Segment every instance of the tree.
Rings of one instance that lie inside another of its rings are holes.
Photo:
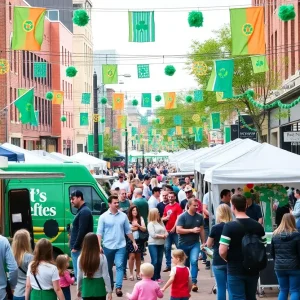
[[[228,100],[221,103],[216,102],[214,92],[204,92],[204,105],[209,107],[214,110],[221,112],[223,121],[235,110],[246,113],[252,117],[254,125],[257,131],[260,142],[265,142],[265,138],[262,134],[263,124],[267,115],[267,109],[262,109],[253,105],[244,93],[250,89],[254,89],[256,93],[255,99],[265,106],[271,91],[275,89],[279,86],[280,79],[279,75],[280,71],[277,67],[277,61],[275,65],[277,70],[271,70],[267,73],[254,73],[250,57],[237,57],[234,61],[234,68],[233,87],[235,95],[242,95],[241,98]],[[187,67],[195,77],[199,85],[205,90],[210,77],[213,64],[213,60],[230,58],[231,52],[231,37],[230,28],[227,24],[219,30],[213,32],[215,38],[211,38],[202,43],[193,40],[191,47],[191,51],[188,56],[188,60]],[[208,67],[208,72],[203,76],[196,75],[193,69],[194,64],[203,60]],[[284,62],[280,65],[284,66]]]
[[[184,134],[180,135],[172,136],[172,140],[177,142],[178,146],[185,149],[196,149],[207,146],[207,139],[204,134],[202,142],[195,142],[195,135],[188,133],[189,128],[194,127],[204,127],[205,119],[200,117],[200,114],[197,122],[193,121],[193,115],[199,114],[202,109],[204,112],[204,105],[195,105],[199,103],[191,103],[189,104],[185,103],[185,93],[182,92],[176,95],[177,108],[167,110],[163,107],[157,109],[155,113],[156,119],[153,123],[153,128],[157,129],[161,131],[164,129],[168,131],[170,128],[175,128],[174,121],[174,116],[181,116],[183,133]],[[166,142],[168,137],[165,136],[163,141]]]
[[[104,148],[103,157],[108,159],[112,158],[116,156],[115,150],[119,150],[120,149],[116,146],[112,146],[112,142],[111,137],[109,134],[105,134],[104,137]]]

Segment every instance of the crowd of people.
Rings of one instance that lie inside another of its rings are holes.
[[[71,299],[70,286],[77,285],[77,296],[86,299],[102,300],[111,298],[114,288],[117,297],[123,297],[122,287],[125,280],[136,281],[133,291],[124,295],[130,300],[144,300],[162,298],[169,287],[171,300],[188,300],[191,292],[198,292],[198,266],[200,259],[208,270],[211,262],[215,280],[218,300],[225,300],[228,292],[229,299],[252,300],[256,299],[259,272],[265,268],[267,263],[265,246],[267,242],[263,225],[262,210],[255,200],[244,197],[242,189],[230,190],[225,189],[220,192],[220,205],[209,209],[209,193],[204,194],[202,201],[196,198],[193,183],[189,177],[182,179],[172,178],[171,183],[164,174],[161,181],[157,178],[161,173],[159,168],[150,167],[141,181],[134,172],[118,174],[118,179],[113,185],[108,201],[109,209],[100,216],[96,233],[92,233],[94,227],[92,213],[85,203],[83,193],[79,190],[73,191],[70,198],[72,204],[77,210],[70,234],[70,249],[74,275],[68,271],[70,258],[66,255],[59,255],[54,261],[52,245],[47,239],[42,239],[37,242],[33,253],[31,237],[28,231],[21,229],[15,233],[11,246],[6,238],[0,237],[0,297],[18,300],[31,299]],[[270,246],[280,290],[278,300],[289,299],[300,299],[300,235],[296,224],[300,217],[300,190],[293,190],[294,209],[282,214],[277,228],[273,233]],[[169,273],[169,278],[165,283],[161,277],[162,272]],[[143,262],[146,254],[150,254],[150,263]],[[156,170],[156,175],[151,174],[151,169]],[[163,256],[167,265],[163,268]],[[9,275],[6,281],[6,267]],[[115,266],[115,279],[112,273]],[[288,191],[290,199],[292,194]],[[209,222],[213,225],[210,229]]]

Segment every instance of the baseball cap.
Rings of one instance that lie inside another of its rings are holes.
[[[83,193],[79,190],[75,190],[71,193],[70,198],[77,197],[81,197],[83,200]]]
[[[192,187],[189,185],[187,185],[184,190],[184,192],[188,192],[192,191]]]

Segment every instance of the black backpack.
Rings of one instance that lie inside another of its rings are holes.
[[[246,232],[242,240],[243,263],[243,266],[246,271],[250,273],[256,273],[266,268],[267,264],[267,256],[265,243],[263,242],[262,237],[255,234],[248,233]],[[239,223],[243,226],[240,222]]]

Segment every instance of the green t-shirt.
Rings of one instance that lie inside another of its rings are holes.
[[[138,198],[133,201],[133,205],[137,206],[139,214],[143,217],[146,227],[147,225],[147,220],[149,209],[148,203],[146,199],[144,198]]]
[[[127,214],[130,207],[130,203],[128,199],[124,200],[126,201],[119,201],[119,209],[123,212]]]

